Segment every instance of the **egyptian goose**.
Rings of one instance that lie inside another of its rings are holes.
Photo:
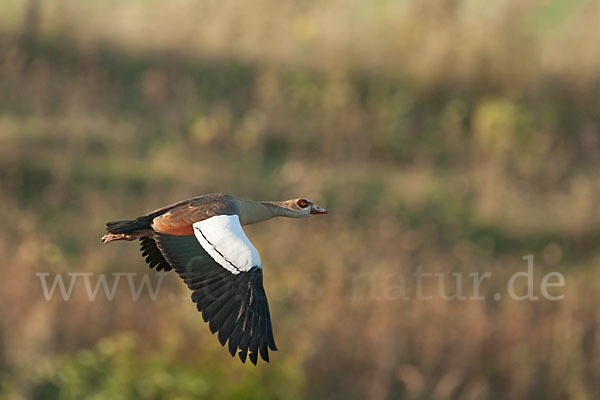
[[[108,233],[101,238],[104,243],[119,240],[140,240],[142,254],[151,268],[167,271],[174,269],[192,291],[191,297],[213,334],[218,331],[218,338],[223,347],[228,340],[229,351],[233,357],[239,348],[238,355],[243,363],[249,352],[250,361],[256,365],[259,352],[264,361],[269,361],[268,348],[277,351],[274,339],[268,304],[263,286],[261,261],[258,252],[246,236],[242,226],[257,223],[279,216],[298,218],[327,213],[327,209],[321,208],[304,198],[285,201],[257,202],[244,200],[227,194],[208,194],[179,202],[162,208],[133,220],[107,222],[106,227]]]

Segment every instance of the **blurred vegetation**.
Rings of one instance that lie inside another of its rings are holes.
[[[304,1],[145,1],[5,0],[0,7],[0,244],[0,399],[161,398],[392,399],[593,399],[600,396],[599,226],[600,162],[600,3],[594,1],[534,0]],[[270,364],[253,367],[231,359],[210,334],[178,278],[168,275],[157,302],[145,295],[133,302],[126,286],[119,287],[115,299],[89,301],[83,287],[76,287],[71,301],[44,298],[36,272],[146,272],[136,244],[99,245],[105,221],[134,217],[174,201],[210,192],[225,192],[256,200],[307,197],[332,210],[329,216],[302,221],[275,221],[246,229],[261,254],[278,347]],[[525,269],[526,254],[534,254],[536,286],[546,272],[561,271],[566,276],[565,299],[557,302],[475,301],[407,301],[387,295],[393,274],[408,276],[421,264],[426,272],[491,272],[493,277],[481,288],[487,295],[504,291],[509,275]]]
[[[296,373],[282,369],[273,374],[258,375],[254,372],[241,379],[231,376],[231,382],[224,384],[224,375],[229,375],[224,366],[197,364],[193,366],[180,364],[166,353],[159,353],[150,358],[141,358],[133,337],[126,335],[113,338],[103,339],[91,350],[82,350],[74,356],[59,361],[51,372],[36,379],[32,394],[32,398],[47,399],[108,399],[130,399],[134,398],[175,399],[201,398],[212,399],[234,398],[253,399],[298,399],[301,377]]]

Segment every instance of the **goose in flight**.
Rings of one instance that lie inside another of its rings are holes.
[[[252,363],[256,365],[259,353],[263,360],[269,361],[268,349],[277,350],[274,339],[267,298],[263,287],[262,268],[259,253],[246,236],[242,226],[257,223],[279,216],[298,218],[321,214],[327,214],[327,210],[304,198],[281,201],[253,202],[225,194],[208,194],[179,202],[162,208],[133,220],[113,221],[106,224],[107,234],[101,238],[104,243],[119,240],[140,240],[142,255],[150,267],[162,271],[174,269],[192,291],[191,297],[213,334],[218,331],[218,338],[223,347],[227,341],[231,356],[237,354],[244,364],[248,355]]]

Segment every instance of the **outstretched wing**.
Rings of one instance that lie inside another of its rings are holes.
[[[246,236],[241,226],[237,215],[219,215],[193,224],[194,235],[174,235],[154,231],[154,239],[160,252],[193,292],[192,299],[213,333],[218,332],[218,338],[223,347],[227,341],[232,357],[237,352],[243,363],[248,355],[252,363],[256,364],[259,352],[264,361],[269,361],[268,349],[277,350],[274,339],[268,304],[262,281],[262,269],[258,253]]]

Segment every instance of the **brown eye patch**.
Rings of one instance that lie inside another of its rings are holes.
[[[304,199],[300,199],[297,201],[297,205],[301,208],[304,208],[308,206],[310,204],[308,200]]]

